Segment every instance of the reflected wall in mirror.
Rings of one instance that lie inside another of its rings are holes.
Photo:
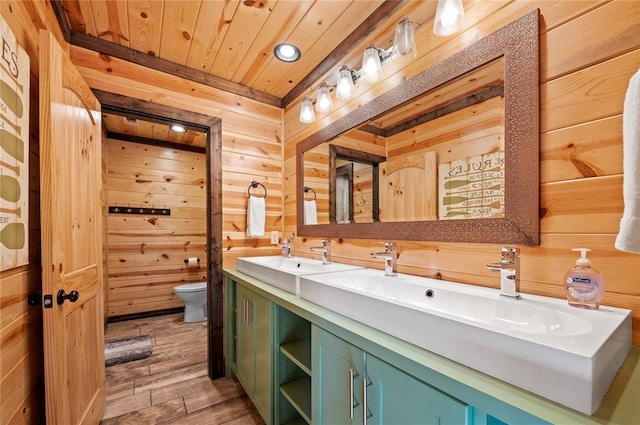
[[[329,200],[318,204],[319,223],[367,223],[381,221],[404,221],[471,218],[502,218],[504,214],[504,162],[500,160],[504,155],[504,59],[499,58],[419,97],[410,102],[304,153],[305,186],[314,187]]]
[[[537,9],[410,79],[300,142],[297,147],[297,172],[299,193],[302,186],[313,187],[318,194],[318,225],[311,227],[298,220],[298,234],[304,236],[501,243],[539,244],[538,201],[539,180],[538,145],[538,13]],[[347,157],[332,159],[331,151],[346,150],[359,157],[376,156],[375,163]],[[377,185],[373,175],[379,173]],[[298,218],[302,208],[298,202]]]

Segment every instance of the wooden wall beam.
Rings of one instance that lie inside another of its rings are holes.
[[[206,148],[184,144],[185,143],[177,143],[152,139],[144,137],[127,134],[111,132],[107,132],[107,138],[120,140],[130,142],[162,147],[171,149],[202,153],[206,153]]]

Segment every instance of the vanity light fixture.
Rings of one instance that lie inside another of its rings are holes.
[[[433,31],[437,36],[447,36],[452,34],[459,30],[462,25],[463,25],[465,16],[462,0],[438,0],[438,2],[434,24]]]
[[[395,33],[393,46],[386,50],[377,47],[373,44],[366,48],[363,55],[362,66],[360,70],[349,69],[345,64],[338,73],[336,86],[331,86],[325,83],[320,84],[315,102],[315,110],[321,113],[329,112],[333,107],[333,102],[331,96],[331,88],[335,87],[336,97],[341,100],[348,100],[354,95],[356,81],[362,79],[371,83],[378,81],[382,75],[382,65],[391,59],[398,60],[413,58],[417,57],[417,51],[414,32],[414,24],[408,17],[404,17],[397,26]],[[311,123],[315,121],[315,114],[312,100],[306,95],[301,104],[299,119],[301,123]]]
[[[322,83],[319,88],[317,97],[316,102],[316,110],[321,113],[328,112],[332,109],[333,105],[331,96],[330,87],[324,83]]]
[[[371,83],[375,82],[379,80],[382,74],[382,62],[380,53],[380,49],[371,44],[364,52],[362,66],[361,70],[362,70],[363,77],[366,81]]]
[[[415,41],[414,28],[413,22],[407,17],[404,17],[397,26],[394,38],[394,41],[391,53],[391,60],[398,61],[407,58],[414,59],[417,55],[417,50]]]
[[[296,46],[290,43],[281,43],[276,45],[274,49],[274,55],[280,60],[286,62],[294,62],[298,60],[301,56],[300,49]]]
[[[305,96],[302,102],[300,111],[299,120],[302,123],[313,123],[315,120],[315,114],[312,101],[309,97]]]
[[[182,133],[186,132],[186,130],[183,126],[175,124],[172,124],[170,128],[171,130],[178,133]]]
[[[353,71],[345,66],[344,65],[340,70],[338,74],[338,78],[336,86],[336,97],[341,100],[346,100],[350,99],[353,95],[355,88],[354,83],[357,78]]]

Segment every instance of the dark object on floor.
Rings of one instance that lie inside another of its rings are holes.
[[[146,358],[152,354],[152,343],[150,335],[140,335],[138,336],[111,340],[105,342],[105,365],[110,366]]]

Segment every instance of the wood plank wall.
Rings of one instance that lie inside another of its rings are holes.
[[[640,345],[640,263],[638,255],[619,252],[612,248],[622,211],[622,155],[621,124],[622,102],[629,78],[640,66],[640,2],[622,1],[520,1],[465,2],[468,24],[481,37],[537,7],[541,9],[541,210],[542,244],[538,247],[522,247],[523,291],[562,297],[561,276],[575,261],[570,248],[583,245],[592,248],[594,264],[608,279],[604,303],[633,309],[634,345]],[[412,77],[425,67],[463,48],[472,31],[457,36],[425,41],[429,26],[425,25],[416,32],[421,57],[311,126],[297,123],[297,101],[283,113],[280,109],[77,48],[66,46],[90,87],[221,117],[223,129],[223,174],[224,266],[233,266],[238,255],[275,255],[279,251],[269,243],[269,230],[284,230],[287,236],[296,235],[295,146],[298,141],[374,96],[393,87],[396,78]],[[43,415],[41,321],[39,310],[27,308],[26,295],[41,288],[38,201],[39,196],[37,107],[38,103],[38,29],[49,28],[64,47],[64,40],[48,2],[1,1],[0,12],[32,58],[30,146],[31,150],[30,265],[0,274],[0,423],[37,423]],[[444,278],[496,287],[497,278],[485,270],[485,263],[496,261],[500,246],[460,243],[400,242],[400,271],[422,275],[442,274]],[[246,238],[246,188],[253,179],[268,186],[266,237]],[[337,260],[381,268],[381,264],[368,260],[368,252],[380,249],[379,241],[365,240],[334,241],[333,254]],[[319,242],[296,238],[296,255],[308,255],[307,248]],[[418,21],[421,2],[411,2],[410,16]]]
[[[171,216],[109,214],[107,225],[108,302],[106,306],[109,317],[181,307],[185,304],[176,297],[173,289],[176,285],[207,281],[206,257],[206,155],[201,153],[109,139],[108,143],[107,182],[109,206],[154,207],[171,209]],[[198,267],[185,267],[184,258],[197,257],[202,259]]]
[[[593,266],[604,274],[606,282],[605,304],[633,310],[633,343],[640,346],[640,255],[616,251],[614,243],[623,209],[622,194],[622,158],[621,117],[624,95],[630,78],[640,66],[640,2],[615,0],[577,2],[549,1],[466,2],[468,23],[473,27],[457,36],[435,39],[431,34],[431,21],[415,31],[420,58],[396,72],[387,74],[385,80],[367,89],[360,89],[358,97],[348,102],[334,101],[334,112],[319,116],[316,123],[309,125],[298,123],[299,99],[287,108],[284,119],[285,131],[285,235],[290,236],[296,233],[295,145],[304,138],[392,86],[395,81],[415,75],[424,68],[461,49],[473,35],[482,37],[536,8],[540,8],[541,100],[540,166],[541,170],[541,245],[537,247],[521,247],[521,283],[523,292],[564,298],[562,276],[574,263],[576,255],[570,248],[586,246],[592,249]],[[486,269],[485,264],[499,260],[500,245],[399,241],[399,272],[430,276],[440,273],[444,279],[492,287],[499,287],[498,278]],[[381,241],[342,239],[332,242],[334,260],[381,268],[382,264],[369,258],[369,252],[379,249]],[[299,237],[295,239],[296,255],[309,256],[308,249],[319,241]],[[419,5],[409,16],[414,18],[421,13]]]
[[[42,329],[40,308],[29,309],[26,303],[27,293],[41,290],[39,209],[38,108],[38,32],[42,27],[52,31],[65,50],[72,50],[72,58],[91,87],[221,118],[223,141],[223,250],[223,266],[234,266],[236,257],[250,255],[275,255],[280,250],[270,243],[270,230],[283,231],[282,164],[282,110],[278,108],[148,69],[66,45],[49,2],[28,2],[16,0],[2,0],[0,7],[3,16],[31,57],[31,149],[30,252],[31,265],[0,274],[0,389],[1,393],[0,424],[22,423],[31,424],[39,423],[44,414],[42,360]],[[251,238],[246,237],[246,216],[247,188],[254,179],[268,187],[265,237]]]
[[[279,252],[278,246],[270,244],[270,231],[278,231],[282,242],[283,225],[282,168],[282,110],[278,108],[156,71],[114,58],[105,56],[76,46],[70,46],[71,58],[91,88],[101,90],[217,117],[222,120],[223,206],[223,266],[234,266],[236,257],[252,255],[273,255]],[[267,188],[265,234],[261,237],[246,237],[246,212],[249,186],[255,179]]]
[[[186,110],[218,117],[222,119],[223,205],[223,265],[235,265],[235,258],[248,255],[272,255],[278,253],[278,248],[270,243],[270,231],[279,231],[282,240],[283,223],[282,216],[282,114],[281,109],[192,82],[117,59],[102,56],[86,49],[71,46],[71,57],[90,87],[122,95],[146,100]],[[246,224],[247,190],[253,180],[260,182],[267,188],[265,235],[261,237],[246,237]]]

